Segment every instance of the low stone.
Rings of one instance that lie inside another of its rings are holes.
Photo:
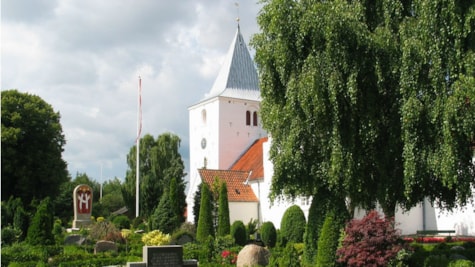
[[[113,252],[117,252],[118,250],[117,244],[113,243],[115,242],[102,240],[97,242],[94,248],[94,254],[102,252],[112,251]]]
[[[64,245],[81,245],[85,244],[86,240],[87,239],[83,236],[74,234],[75,235],[70,235],[66,236],[65,240],[64,241]]]
[[[269,262],[270,254],[270,252],[265,248],[258,245],[252,244],[248,244],[250,245],[247,245],[239,252],[237,260],[237,267],[243,267],[248,266],[246,267],[259,266],[267,266]]]
[[[458,254],[451,254],[449,258],[452,260],[468,260],[468,258],[462,255]]]

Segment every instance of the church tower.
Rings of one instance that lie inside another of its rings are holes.
[[[194,196],[201,182],[198,172],[200,168],[227,170],[252,143],[258,139],[267,135],[259,120],[260,100],[260,93],[256,68],[242,36],[239,25],[237,31],[213,86],[204,99],[189,107],[190,161],[189,191],[187,197],[187,205],[188,221],[193,221],[193,214]]]

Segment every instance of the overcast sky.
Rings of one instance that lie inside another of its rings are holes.
[[[77,172],[86,174],[97,181],[104,181],[117,177],[123,180],[127,169],[126,157],[130,149],[135,143],[137,128],[137,98],[138,76],[142,76],[143,134],[152,134],[155,138],[163,132],[172,132],[181,138],[181,154],[189,174],[189,152],[188,107],[202,99],[211,88],[237,28],[236,19],[239,15],[241,31],[247,43],[253,34],[259,31],[256,20],[260,7],[255,0],[239,1],[239,7],[232,0],[182,0],[176,1],[154,0],[118,0],[108,1],[86,0],[1,0],[1,90],[15,89],[37,95],[50,104],[61,114],[61,122],[67,142],[63,156],[74,179]]]

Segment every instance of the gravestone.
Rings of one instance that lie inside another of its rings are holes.
[[[147,264],[144,262],[127,262],[126,267],[147,267]]]
[[[87,185],[81,184],[76,187],[73,192],[74,209],[74,213],[73,228],[79,228],[82,226],[86,226],[92,223],[91,219],[92,205],[92,201],[93,195],[91,187]]]
[[[183,267],[183,247],[176,245],[171,245],[167,246],[143,246],[143,261],[147,263],[147,267]]]
[[[83,236],[79,235],[70,235],[66,237],[64,241],[64,245],[81,245],[85,244],[86,240],[87,239]]]
[[[118,251],[118,249],[117,245],[113,242],[112,241],[100,240],[101,241],[97,241],[95,246],[94,249],[94,254],[100,253],[101,252],[105,252],[109,251],[116,252]]]

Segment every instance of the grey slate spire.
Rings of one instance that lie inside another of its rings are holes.
[[[207,99],[218,96],[222,96],[260,101],[260,92],[258,82],[258,75],[253,61],[240,31],[239,25],[233,41],[226,56],[220,71],[209,94],[207,95]]]

